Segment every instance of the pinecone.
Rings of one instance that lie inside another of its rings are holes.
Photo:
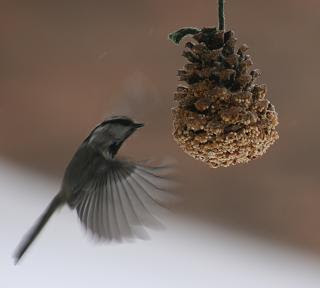
[[[236,39],[233,31],[224,32],[213,28],[204,28],[200,30],[193,29],[193,42],[186,43],[186,48],[182,55],[189,61],[182,70],[177,71],[181,81],[185,81],[188,85],[184,86],[179,85],[175,94],[175,99],[179,104],[173,109],[174,121],[174,130],[173,134],[176,141],[186,153],[197,159],[205,162],[214,168],[225,167],[239,163],[245,163],[262,155],[278,138],[278,134],[275,129],[278,124],[278,118],[273,105],[266,98],[266,86],[255,84],[255,80],[260,76],[260,71],[250,69],[253,64],[250,56],[246,54],[249,46],[243,45],[236,50]],[[179,35],[175,42],[179,42],[186,34],[190,34],[190,32]],[[170,38],[173,40],[173,33]]]

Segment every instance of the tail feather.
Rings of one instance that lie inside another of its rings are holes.
[[[61,206],[64,202],[62,195],[60,193],[56,195],[47,208],[27,234],[24,237],[17,248],[17,249],[14,254],[15,264],[17,264],[20,260],[29,247],[38,235],[50,218],[57,208]]]

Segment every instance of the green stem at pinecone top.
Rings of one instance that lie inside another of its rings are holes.
[[[184,27],[174,32],[170,33],[168,37],[174,44],[178,45],[183,38],[188,35],[194,35],[200,32],[201,30],[197,28],[191,27]]]

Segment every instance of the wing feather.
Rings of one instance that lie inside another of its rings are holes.
[[[117,206],[118,204],[116,200],[116,184],[113,173],[113,170],[110,170],[110,176],[111,190],[110,195],[111,193],[112,205],[111,204],[112,212],[112,216],[111,220],[114,222],[115,230],[115,240],[120,241],[121,241],[121,226],[119,217],[118,219],[117,210]]]
[[[92,193],[92,197],[88,198],[90,199],[90,205],[88,210],[87,219],[87,227],[95,234],[96,234],[95,219],[95,202],[97,194],[96,191],[96,181],[93,186],[91,191]]]
[[[128,194],[128,189],[124,183],[122,182],[126,181],[119,175],[119,171],[115,171],[116,178],[119,184],[119,190],[120,194],[119,195],[122,199],[124,213],[125,213],[127,221],[132,233],[131,238],[137,237],[138,238],[142,239],[146,239],[149,237],[148,236],[145,230],[142,225],[143,225],[140,220],[135,210],[133,202],[130,198]]]
[[[115,184],[114,189],[114,195],[115,205],[116,215],[118,219],[119,229],[120,227],[120,233],[124,238],[129,239],[132,237],[132,232],[130,228],[126,214],[123,205],[120,193],[119,185],[120,186],[114,171],[113,170],[111,171],[113,180]]]
[[[103,195],[101,204],[103,208],[102,214],[103,226],[103,231],[101,231],[101,238],[103,238],[110,241],[111,239],[111,230],[109,222],[108,202],[108,193],[107,186],[106,182],[107,178],[106,179],[104,182],[104,186],[102,188],[101,194]]]
[[[117,229],[115,226],[114,217],[113,204],[112,189],[111,180],[111,176],[109,173],[107,176],[108,181],[107,179],[107,201],[106,205],[108,206],[108,221],[110,229],[110,235],[107,236],[110,237],[110,241],[118,239],[117,238]]]
[[[86,229],[88,229],[88,215],[91,211],[91,205],[92,199],[93,194],[89,193],[89,191],[86,191],[87,197],[86,196],[86,201],[83,212],[83,222],[85,226]]]

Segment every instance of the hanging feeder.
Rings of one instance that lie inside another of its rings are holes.
[[[191,37],[191,41],[186,43],[183,55],[188,62],[178,73],[180,81],[184,81],[187,85],[179,85],[174,96],[177,106],[173,109],[174,123],[173,136],[178,145],[189,155],[208,164],[213,168],[226,167],[240,163],[245,163],[264,154],[273,143],[279,138],[276,128],[278,124],[278,117],[274,107],[266,97],[267,93],[266,85],[255,83],[261,73],[258,69],[252,70],[253,63],[251,57],[247,54],[248,46],[244,44],[236,48],[237,40],[233,31],[224,31],[224,0],[219,0],[219,28],[183,28],[169,35],[169,39],[177,44],[186,36]]]

